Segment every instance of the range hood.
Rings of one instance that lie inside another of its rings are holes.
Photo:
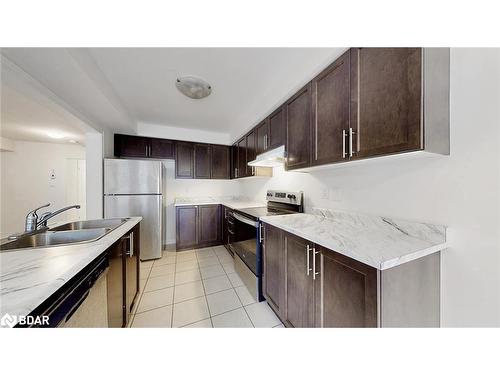
[[[284,145],[279,147],[271,150],[261,154],[257,156],[255,160],[248,162],[248,166],[259,167],[271,167],[282,166],[285,161],[285,149]]]

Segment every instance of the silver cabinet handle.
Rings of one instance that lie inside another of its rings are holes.
[[[351,127],[349,129],[349,157],[351,157],[353,156],[355,152],[353,150],[353,135],[356,135],[356,131],[355,133]]]
[[[263,227],[262,223],[259,223],[259,242],[262,243],[263,241]]]
[[[319,275],[319,272],[316,272],[316,255],[319,254],[319,251],[316,251],[315,246],[313,246],[313,271],[312,269],[313,275],[313,280],[317,279],[316,278],[316,275]]]
[[[258,228],[259,224],[259,223],[243,216],[239,214],[235,213],[233,213],[233,217],[237,220],[241,222],[249,225],[255,228]]]
[[[134,233],[132,231],[129,236],[123,237],[123,239],[128,239],[129,241],[129,251],[126,252],[126,256],[132,257],[134,254],[134,240],[133,242],[134,237]]]
[[[306,273],[309,277],[310,272],[312,269],[310,267],[310,254],[311,248],[309,244],[306,247]]]
[[[238,168],[235,168],[235,178],[238,178]]]
[[[342,156],[343,160],[347,156],[345,144],[346,138],[346,131],[344,128],[342,131]]]
[[[266,135],[268,134],[264,135],[264,149],[265,151],[268,147],[267,141],[268,139],[268,135]]]

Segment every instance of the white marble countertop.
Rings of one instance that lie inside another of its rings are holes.
[[[7,313],[14,315],[27,315],[101,254],[128,231],[141,221],[143,217],[133,217],[97,241],[87,243],[16,251],[0,252],[0,317]]]
[[[174,202],[174,206],[204,205],[213,204],[221,204],[228,207],[232,209],[237,209],[259,207],[265,207],[267,203],[253,200],[249,198],[241,197],[177,197]]]
[[[446,227],[438,225],[419,223],[403,220],[377,216],[321,209],[315,209],[312,214],[296,214],[262,217],[261,221],[272,225],[310,241],[381,270],[387,269],[442,250],[446,248]]]

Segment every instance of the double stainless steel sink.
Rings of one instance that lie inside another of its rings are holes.
[[[43,248],[53,246],[60,246],[72,244],[78,244],[88,242],[97,241],[109,232],[123,224],[128,219],[103,219],[101,220],[78,221],[68,223],[51,228],[44,231],[31,234],[22,235],[12,241],[6,242],[0,245],[0,251],[9,251],[34,248]]]

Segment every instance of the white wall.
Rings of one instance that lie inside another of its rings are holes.
[[[233,180],[208,180],[186,179],[175,179],[175,162],[172,160],[164,160],[163,164],[165,168],[164,172],[165,182],[165,213],[166,217],[165,234],[164,242],[167,244],[172,244],[176,241],[175,212],[174,201],[176,197],[200,197],[213,196],[217,197],[226,196],[234,196],[239,194],[239,184]]]
[[[1,237],[17,232],[23,231],[26,213],[37,207],[50,202],[52,206],[46,210],[58,209],[67,205],[66,199],[67,171],[67,159],[85,159],[85,148],[79,145],[68,145],[49,143],[14,141],[14,152],[4,152],[0,153],[1,162],[1,193],[1,218],[0,227]],[[65,220],[68,215],[64,213],[53,219],[59,221]],[[53,168],[56,178],[52,183],[48,175]]]
[[[103,217],[103,134],[95,132],[93,133],[86,133],[86,146],[85,150],[86,168],[86,211],[87,219],[98,219]]]
[[[263,196],[267,188],[296,189],[305,191],[307,210],[314,206],[338,208],[385,215],[447,225],[450,248],[442,254],[442,326],[500,326],[500,108],[500,50],[474,49],[451,49],[451,156],[437,159],[413,160],[402,160],[303,174],[275,168],[273,178],[266,180],[240,180],[241,194]],[[340,189],[342,201],[321,199],[325,189]]]
[[[137,130],[137,135],[180,140],[195,142],[199,142],[221,144],[230,144],[230,137],[229,133],[225,133],[177,127],[158,124],[138,123]]]

